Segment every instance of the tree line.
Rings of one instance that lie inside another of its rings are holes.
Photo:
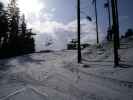
[[[15,13],[14,10],[13,12],[11,7],[7,7],[6,10],[3,4],[3,3],[0,2],[0,58],[4,58],[20,55],[34,52],[35,51],[35,47],[33,35],[35,35],[35,33],[33,33],[31,29],[27,29],[27,25],[25,20],[25,16],[20,16],[19,8],[16,8]]]

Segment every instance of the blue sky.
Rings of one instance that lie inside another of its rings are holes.
[[[54,13],[53,12],[54,17],[53,19],[59,22],[67,23],[74,20],[75,18],[76,20],[76,0],[44,0],[44,2],[46,1],[48,5],[48,7],[53,8],[55,8],[56,9]],[[131,13],[130,11],[133,9],[133,5],[132,7],[133,1],[131,0],[118,0],[119,2],[119,6],[118,4],[119,10],[119,16],[120,26],[120,30],[121,32],[125,32],[127,28],[132,28],[133,24],[133,19],[132,21],[133,15],[132,11]],[[102,30],[102,32],[105,32],[107,25],[108,21],[107,16],[107,12],[103,5],[105,4],[103,3],[107,1],[105,0],[97,0],[98,10],[98,19],[100,30]],[[83,11],[90,16],[92,16],[95,21],[94,12],[94,8],[92,4],[91,3],[92,0],[81,0],[81,11]],[[81,18],[85,17],[86,16],[81,13]]]
[[[125,31],[127,28],[133,28],[133,13],[132,12],[133,8],[132,4],[133,6],[133,0],[119,0],[119,4],[120,2],[119,6],[119,10],[120,22],[121,32]]]
[[[38,34],[36,37],[36,45],[38,50],[46,48],[45,43],[50,40],[51,41],[52,40],[54,45],[53,45],[49,48],[65,48],[67,43],[73,38],[76,38],[76,12],[76,1],[78,0],[17,0],[17,5],[19,6],[21,13],[25,13],[28,25],[29,28],[33,28],[33,32],[34,31]],[[85,19],[85,14],[81,13],[81,19],[82,29],[81,27],[82,33],[82,41],[86,42],[91,43],[91,42],[96,43],[95,21],[94,11],[94,7],[91,2],[93,0],[81,0],[81,12],[83,12],[92,17],[93,21],[91,22]],[[118,4],[119,10],[120,32],[123,33],[129,28],[133,28],[133,22],[132,17],[133,19],[133,13],[131,12],[133,8],[132,3],[133,5],[133,0],[118,0],[119,2],[119,6]],[[107,11],[104,7],[104,2],[106,2],[106,0],[97,0],[98,15],[99,31],[101,41],[105,37],[108,25]],[[1,1],[5,2],[5,3],[9,1],[10,0],[0,0]]]

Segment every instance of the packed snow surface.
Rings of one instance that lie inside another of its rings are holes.
[[[133,44],[132,46],[133,40],[131,39],[129,40],[123,40],[121,43],[121,49],[119,50],[119,54],[121,59],[120,63],[120,67],[114,68],[113,63],[113,54],[112,43],[108,44],[105,43],[103,48],[97,48],[94,46],[89,47],[82,51],[82,56],[83,60],[82,64],[77,64],[77,51],[69,50],[55,51],[47,53],[36,53],[8,59],[0,60],[0,100],[133,100]]]

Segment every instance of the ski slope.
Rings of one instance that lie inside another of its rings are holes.
[[[0,68],[5,68],[2,70],[0,70],[0,100],[133,100],[133,47],[132,42],[133,44],[133,38],[125,40],[127,39],[121,41],[121,49],[119,50],[119,54],[121,57],[121,61],[120,63],[121,67],[113,68],[113,49],[111,49],[112,44],[108,44],[104,45],[104,48],[100,48],[98,49],[94,46],[93,46],[82,51],[82,56],[83,60],[82,64],[77,64],[77,54],[76,56],[77,51],[72,51],[65,50],[46,53],[36,53],[8,59],[2,60],[0,62]]]

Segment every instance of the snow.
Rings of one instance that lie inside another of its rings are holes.
[[[96,48],[96,46],[93,46],[82,51],[83,60],[82,64],[77,64],[77,54],[76,56],[77,51],[67,50],[48,52],[50,53],[36,53],[8,59],[2,60],[0,62],[0,68],[5,68],[2,70],[0,70],[0,100],[133,100],[133,65],[132,61],[133,57],[133,52],[132,40],[126,40],[121,42],[125,45],[122,45],[122,49],[119,50],[119,54],[121,57],[121,67],[115,68],[113,66],[113,49],[109,49],[112,47],[112,43],[104,45],[104,48]]]

